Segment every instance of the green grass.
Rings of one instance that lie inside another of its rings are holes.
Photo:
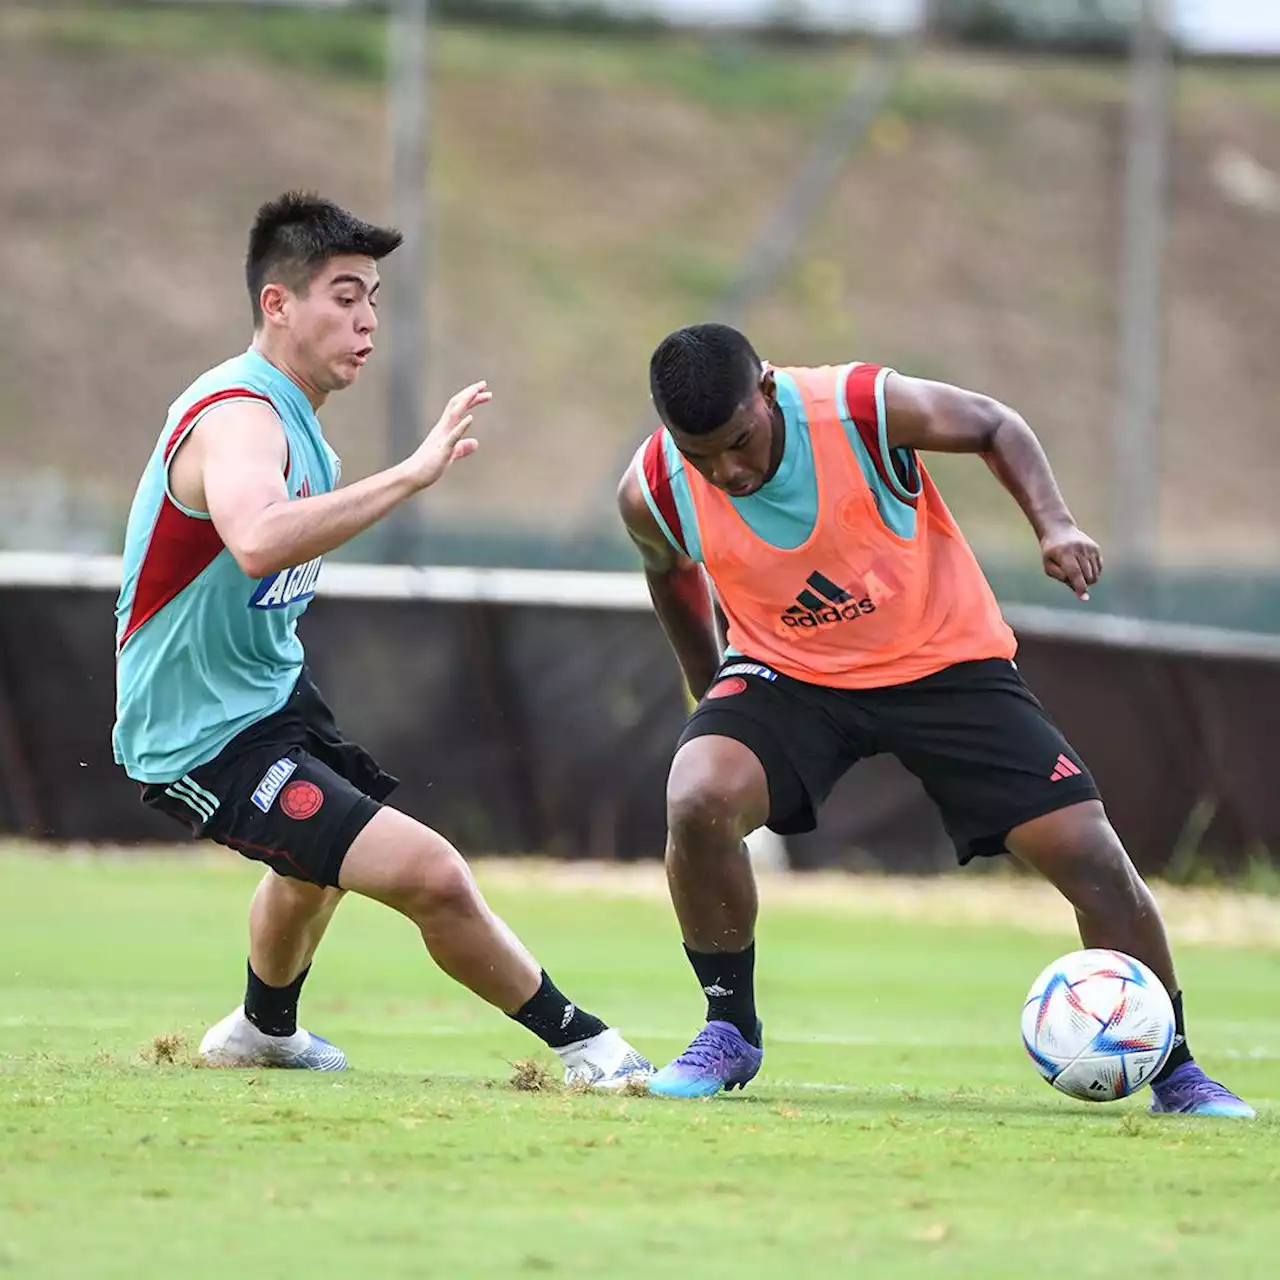
[[[1140,1099],[1095,1109],[1058,1097],[1036,1079],[1017,1042],[1017,1012],[1027,981],[1070,938],[968,926],[934,927],[767,905],[761,933],[760,985],[770,1047],[765,1076],[744,1094],[694,1104],[513,1091],[509,1063],[531,1052],[523,1031],[453,986],[423,961],[411,929],[391,913],[358,900],[343,904],[303,1002],[307,1022],[345,1045],[356,1068],[344,1076],[225,1072],[145,1061],[157,1036],[180,1034],[190,1043],[234,1002],[243,966],[243,909],[256,874],[237,862],[47,860],[0,857],[0,1275],[43,1277],[276,1276],[299,1264],[370,1276],[1005,1276],[1039,1273],[1271,1276],[1280,1235],[1280,1036],[1273,1010],[1280,960],[1274,952],[1187,951],[1181,961],[1201,1056],[1260,1106],[1257,1124],[1155,1120]],[[658,1060],[678,1050],[700,1013],[665,903],[576,892],[495,890],[490,897],[576,999],[608,1015]]]

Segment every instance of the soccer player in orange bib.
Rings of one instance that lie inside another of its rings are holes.
[[[1014,639],[978,563],[918,456],[923,451],[979,454],[1018,503],[1039,538],[1045,571],[1086,600],[1103,567],[1099,546],[1074,523],[1036,436],[1016,412],[985,396],[863,363],[817,369],[764,366],[746,337],[728,326],[704,323],[669,334],[651,357],[651,391],[663,427],[640,448],[619,489],[622,518],[640,551],[654,605],[698,704],[684,731],[668,778],[666,870],[688,957],[708,1001],[707,1022],[687,1050],[650,1080],[653,1093],[691,1098],[746,1085],[759,1071],[764,1049],[753,990],[757,893],[743,838],[763,825],[782,835],[809,831],[834,783],[861,758],[890,752],[920,779],[941,814],[960,861],[1009,852],[1050,879],[1075,908],[1084,945],[1119,949],[1147,963],[1167,986],[1177,1014],[1175,1049],[1152,1085],[1156,1112],[1252,1117],[1253,1109],[1199,1069],[1186,1046],[1181,995],[1159,910],[1111,826],[1089,770],[1018,675]],[[727,649],[722,650],[704,570],[727,621]]]

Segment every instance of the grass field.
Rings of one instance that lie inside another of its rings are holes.
[[[760,982],[768,1045],[765,1073],[746,1093],[695,1104],[515,1091],[507,1081],[533,1042],[518,1028],[463,993],[424,963],[408,925],[363,901],[343,904],[304,998],[305,1021],[347,1048],[355,1069],[341,1077],[197,1070],[172,1035],[191,1043],[237,999],[243,964],[243,907],[256,875],[237,861],[72,859],[0,855],[0,1275],[39,1277],[280,1276],[299,1266],[361,1276],[1022,1276],[1027,1274],[1272,1277],[1280,1238],[1280,1024],[1276,1017],[1280,930],[1254,949],[1190,946],[1181,953],[1193,1042],[1204,1062],[1259,1106],[1256,1125],[1150,1118],[1143,1098],[1095,1110],[1056,1095],[1036,1079],[1017,1042],[1017,1010],[1031,976],[1073,940],[1052,913],[992,878],[964,886],[968,904],[989,890],[1009,922],[933,923],[947,890],[921,895],[923,920],[906,919],[910,895],[852,881],[769,895],[760,937]],[[613,1019],[656,1060],[676,1052],[699,1021],[700,1005],[652,872],[595,885],[482,867],[489,896],[575,998]]]

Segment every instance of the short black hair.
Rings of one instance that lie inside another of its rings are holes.
[[[754,391],[760,379],[763,364],[748,339],[733,327],[715,322],[684,327],[665,338],[656,349],[650,361],[650,387],[658,413],[666,425],[689,435],[706,435],[723,426]]]
[[[344,254],[360,254],[379,260],[397,248],[404,238],[398,230],[371,225],[314,192],[290,191],[260,206],[251,229],[245,265],[246,280],[251,299],[255,329],[262,323],[260,296],[265,283],[277,281],[302,296],[318,269],[331,257]]]

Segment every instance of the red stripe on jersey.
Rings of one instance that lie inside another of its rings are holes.
[[[186,431],[199,416],[219,403],[229,400],[253,399],[272,405],[270,397],[246,388],[229,388],[212,394],[198,401],[190,407],[178,422],[165,445],[163,457],[166,464],[170,461],[171,455]]]
[[[651,436],[645,445],[642,463],[644,475],[650,493],[671,533],[675,538],[681,552],[687,555],[684,533],[671,485],[663,444],[664,430],[660,429]]]
[[[897,498],[915,508],[917,501],[916,497],[904,497],[900,491],[907,487],[902,478],[890,472],[892,461],[882,455],[880,440],[879,421],[875,392],[875,385],[882,366],[867,364],[854,365],[847,375],[845,390],[849,416],[865,446],[882,481]]]
[[[119,643],[119,649],[148,621],[158,613],[203,572],[223,548],[223,542],[212,521],[195,518],[182,512],[164,492],[144,554],[127,622]],[[256,399],[271,405],[269,397],[245,388],[232,388],[215,393],[196,402],[183,415],[164,446],[163,464],[166,469],[174,451],[185,433],[200,415],[217,404],[230,399]]]
[[[158,613],[203,572],[224,547],[212,520],[202,520],[186,515],[165,494],[162,500],[142,562],[126,627],[120,639],[119,649],[148,621]]]

